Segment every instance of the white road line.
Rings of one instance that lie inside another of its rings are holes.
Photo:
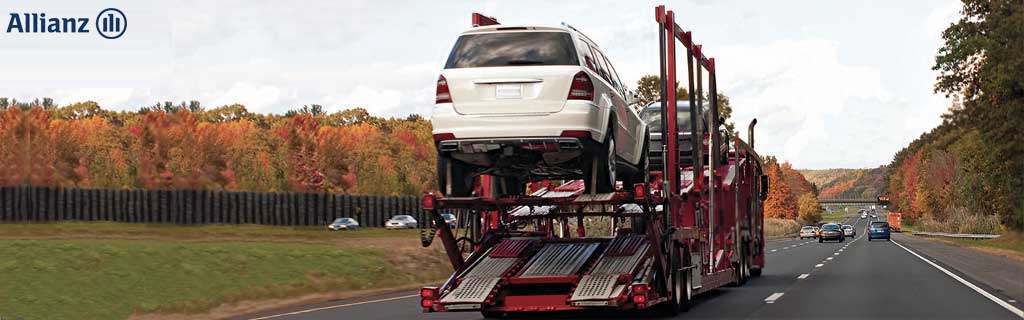
[[[818,264],[814,266],[817,267],[815,268],[821,267],[825,264]]]
[[[776,251],[778,250],[775,249],[771,250],[771,252],[778,252]]]
[[[915,256],[941,271],[961,283],[970,288],[1016,315],[1021,318],[1024,318],[1024,311],[1023,311],[991,294],[942,267],[927,259],[919,255],[915,252],[900,244],[891,240],[890,241]]]
[[[829,257],[825,260],[832,260],[833,258],[834,257]]]
[[[810,275],[808,274],[800,274],[802,275],[798,276],[798,279],[804,279],[808,277]]]
[[[411,294],[413,295],[408,295],[375,300],[358,302],[351,303],[340,305],[329,306],[309,309],[273,315],[249,319],[252,320],[260,320],[276,318],[319,311],[339,308],[373,303],[397,300],[415,297],[419,297],[419,294]]]
[[[773,303],[782,296],[785,294],[781,292],[776,292],[764,299],[765,302],[771,304]]]

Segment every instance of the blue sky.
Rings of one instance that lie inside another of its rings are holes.
[[[642,75],[658,73],[656,27],[652,15],[655,2],[637,1],[366,1],[120,1],[62,0],[58,1],[4,1],[0,6],[0,96],[28,99],[51,96],[59,104],[93,99],[108,109],[134,109],[161,101],[199,100],[209,107],[242,102],[252,111],[281,113],[301,104],[322,104],[330,111],[359,106],[381,116],[401,116],[413,113],[430,115],[436,77],[458,33],[467,28],[474,10],[497,17],[504,24],[557,25],[564,21],[578,28],[599,44],[627,83],[634,84]],[[801,168],[872,167],[888,163],[897,150],[941,122],[939,116],[948,106],[948,100],[931,92],[936,73],[930,70],[941,41],[940,32],[960,15],[957,0],[872,1],[663,1],[677,13],[677,19],[718,62],[720,90],[731,97],[738,129],[746,136],[746,122],[758,117],[757,146],[761,154],[772,154]],[[22,34],[5,32],[10,13],[46,12],[49,17],[92,17],[108,6],[123,10],[130,26],[122,38],[107,41],[95,34]]]

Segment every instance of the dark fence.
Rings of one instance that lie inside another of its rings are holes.
[[[122,190],[21,186],[17,187],[0,187],[0,221],[44,222],[49,221],[109,221],[143,223],[206,224],[252,224],[297,226],[312,225],[325,225],[337,217],[351,217],[357,219],[363,227],[383,227],[385,221],[393,215],[404,214],[412,215],[422,224],[426,221],[419,197],[411,196],[344,195],[320,193],[290,193],[242,192],[195,190]]]

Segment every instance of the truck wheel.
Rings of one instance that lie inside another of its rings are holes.
[[[751,268],[751,275],[754,277],[760,277],[762,273],[762,268]]]
[[[586,193],[607,193],[615,191],[616,179],[616,170],[617,162],[616,158],[614,132],[610,125],[608,133],[604,143],[601,146],[592,156],[593,159],[588,162],[584,171],[584,177]]]
[[[689,273],[690,269],[685,270],[679,270],[687,265],[683,264],[686,258],[679,254],[680,250],[676,249],[672,252],[676,254],[670,260],[671,277],[665,280],[669,280],[669,301],[666,301],[660,311],[660,314],[664,316],[675,316],[684,311],[689,309],[692,296],[692,288],[690,281]],[[684,249],[682,253],[688,257],[688,252]]]
[[[444,156],[438,156],[437,164],[438,184],[439,191],[446,196],[457,197],[466,197],[471,195],[472,189],[472,181],[469,180],[469,170],[468,166],[456,160],[450,159]]]

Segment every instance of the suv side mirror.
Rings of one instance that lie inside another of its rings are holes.
[[[627,105],[632,106],[637,103],[638,103],[638,97],[636,93],[631,91],[627,91],[626,94],[625,100]]]

